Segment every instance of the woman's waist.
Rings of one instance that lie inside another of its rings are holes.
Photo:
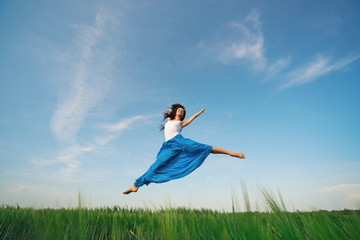
[[[165,133],[165,141],[168,141],[172,139],[178,135],[181,135],[180,132],[167,132],[169,133]]]
[[[184,137],[179,133],[175,134],[168,139],[167,140],[166,139],[164,143],[171,142],[177,142],[182,141],[180,140]]]

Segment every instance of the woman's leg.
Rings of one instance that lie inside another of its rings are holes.
[[[245,159],[245,157],[243,153],[239,152],[232,152],[215,146],[213,146],[213,148],[211,152],[211,153],[216,154],[224,154],[229,155],[235,157],[242,158],[240,159]]]

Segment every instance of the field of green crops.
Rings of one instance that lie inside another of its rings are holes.
[[[285,208],[282,199],[278,200],[264,191],[264,203],[267,210],[263,212],[252,212],[245,193],[244,199],[248,212],[222,212],[203,209],[199,210],[183,208],[173,208],[152,210],[146,209],[131,209],[119,207],[90,209],[81,207],[70,209],[38,209],[4,206],[0,207],[0,239],[360,239],[360,210],[293,212],[288,212]]]

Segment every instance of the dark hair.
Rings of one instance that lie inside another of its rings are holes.
[[[172,104],[171,106],[171,110],[170,112],[166,111],[163,115],[164,117],[162,121],[164,121],[168,118],[173,119],[175,119],[176,115],[177,109],[181,108],[184,109],[184,114],[180,120],[182,121],[184,120],[186,115],[186,111],[184,106],[180,104]],[[164,125],[161,125],[161,127],[160,131],[164,130]]]

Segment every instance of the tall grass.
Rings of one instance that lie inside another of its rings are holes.
[[[263,189],[262,194],[266,211],[262,212],[252,212],[248,192],[243,184],[243,197],[247,212],[223,212],[204,209],[173,208],[152,210],[137,208],[108,207],[92,209],[82,208],[79,194],[79,207],[72,209],[39,209],[4,206],[0,207],[0,239],[360,239],[360,210],[296,212],[287,211],[280,194],[277,198],[269,191]]]

